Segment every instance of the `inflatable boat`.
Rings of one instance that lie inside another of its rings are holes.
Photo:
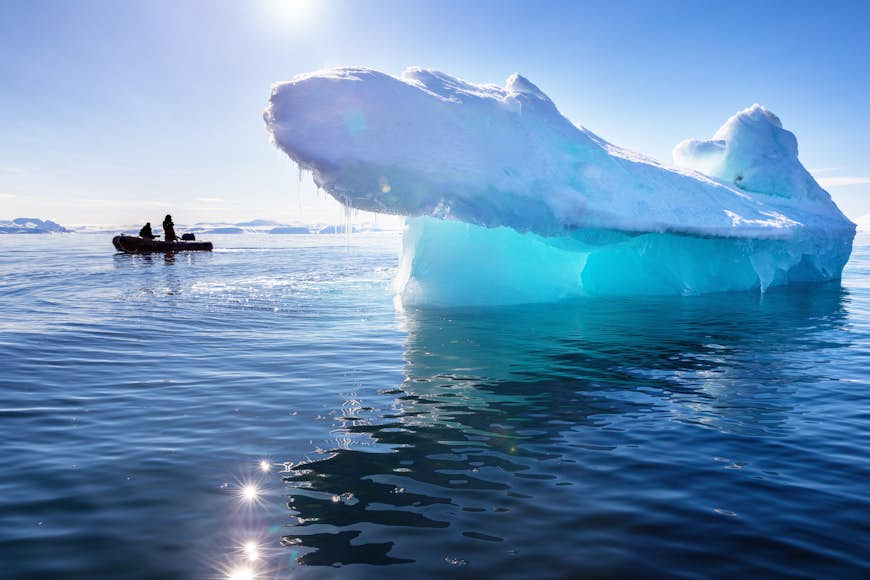
[[[176,252],[189,251],[210,251],[214,248],[212,242],[198,241],[181,241],[169,242],[158,240],[150,240],[135,236],[130,236],[123,234],[113,237],[113,244],[118,251],[126,253]]]

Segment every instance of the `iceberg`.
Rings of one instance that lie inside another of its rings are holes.
[[[560,301],[583,296],[692,294],[744,290],[764,290],[777,285],[838,279],[850,253],[855,227],[800,163],[796,139],[773,113],[757,104],[734,115],[708,140],[686,140],[674,148],[675,167],[617,146],[565,118],[542,90],[516,73],[503,86],[474,84],[438,71],[410,68],[399,78],[364,68],[340,68],[304,74],[274,86],[264,117],[272,141],[302,169],[311,172],[317,185],[348,208],[407,216],[396,289],[403,302],[412,305],[489,305]]]
[[[70,230],[51,220],[43,220],[36,218],[21,217],[10,220],[0,220],[0,234],[7,234],[60,233],[69,233]]]

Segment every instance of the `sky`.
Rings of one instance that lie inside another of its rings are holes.
[[[671,148],[686,138],[709,138],[730,115],[756,102],[774,111],[798,138],[801,160],[853,220],[870,212],[870,58],[870,1],[711,2],[660,0],[487,1],[483,0],[4,0],[0,5],[0,220],[23,216],[52,219],[66,225],[159,223],[166,212],[178,223],[272,219],[283,222],[341,223],[342,209],[308,180],[299,181],[297,169],[269,141],[262,118],[272,84],[305,72],[337,66],[365,66],[398,76],[409,65],[437,69],[479,83],[503,83],[512,72],[520,72],[547,93],[566,117],[616,144],[671,162]]]

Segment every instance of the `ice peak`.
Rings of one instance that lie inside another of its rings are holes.
[[[544,92],[526,78],[518,73],[514,73],[509,76],[506,82],[506,89],[512,93],[527,94],[549,102],[550,100]]]
[[[759,104],[756,103],[751,106],[739,112],[732,117],[729,122],[733,119],[742,120],[743,122],[762,123],[766,122],[781,130],[783,126],[780,118],[770,110]]]
[[[678,144],[673,151],[674,162],[678,165],[690,168],[735,185],[746,191],[799,200],[820,200],[829,199],[828,195],[815,181],[799,161],[797,137],[783,127],[780,117],[759,104],[754,104],[729,118],[709,140],[689,139]]]

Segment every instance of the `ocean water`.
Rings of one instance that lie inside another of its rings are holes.
[[[396,309],[389,291],[400,245],[397,235],[311,236],[214,236],[216,252],[149,256],[116,255],[108,236],[73,235],[0,237],[0,575],[4,578],[380,578],[389,573],[414,577],[738,577],[742,576],[855,577],[870,575],[870,237],[859,237],[841,284],[683,298],[612,300],[491,309],[407,310]]]

